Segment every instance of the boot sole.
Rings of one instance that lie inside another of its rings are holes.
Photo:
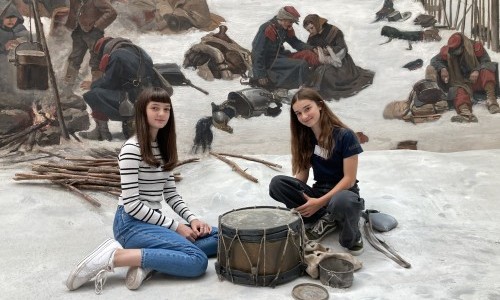
[[[114,239],[109,238],[102,243],[90,254],[81,261],[79,263],[75,269],[71,272],[66,282],[66,285],[69,290],[74,290],[78,289],[81,285],[77,286],[73,286],[76,276],[86,264],[90,261],[103,249],[107,247],[111,244],[114,243]]]

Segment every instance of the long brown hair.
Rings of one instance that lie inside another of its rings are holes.
[[[292,168],[293,174],[297,174],[299,171],[310,168],[310,160],[314,150],[314,146],[311,141],[314,135],[312,129],[300,123],[293,109],[293,105],[300,100],[312,100],[321,108],[319,120],[321,131],[318,141],[319,146],[320,146],[328,151],[328,157],[331,157],[335,145],[332,132],[334,128],[348,128],[333,112],[327,105],[319,93],[313,89],[309,88],[303,88],[296,92],[292,99],[290,106],[290,118],[291,140]]]
[[[151,143],[150,128],[147,118],[146,106],[151,102],[170,103],[170,116],[166,125],[157,132],[157,141],[159,149],[163,162],[163,170],[171,171],[176,165],[178,161],[178,157],[176,139],[175,120],[172,102],[167,91],[161,88],[145,88],[139,95],[135,104],[135,125],[137,138],[140,147],[142,160],[146,163],[153,166],[159,167],[162,163],[155,158],[152,151]]]

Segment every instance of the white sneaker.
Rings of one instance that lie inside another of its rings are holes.
[[[152,269],[145,269],[141,267],[130,267],[127,273],[126,278],[126,287],[131,290],[135,290],[139,288],[141,285],[143,281],[149,279],[152,275],[154,270]]]
[[[69,290],[75,290],[96,276],[96,293],[98,294],[101,292],[106,280],[107,272],[113,272],[113,262],[114,254],[117,249],[122,249],[122,247],[116,240],[109,238],[101,244],[90,254],[81,261],[71,272],[66,281],[66,285]]]

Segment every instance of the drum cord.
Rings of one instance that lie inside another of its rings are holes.
[[[276,282],[278,279],[281,272],[281,268],[283,264],[284,259],[288,244],[292,229],[291,231],[291,229],[289,225],[287,225],[288,229],[287,233],[287,237],[285,243],[283,247],[281,258],[278,270],[277,269],[277,273],[274,279],[271,281],[270,286],[274,287],[275,285],[276,287]]]
[[[234,279],[232,274],[229,256],[230,251],[227,251],[233,248],[231,247],[236,239],[239,243],[247,259],[252,270],[252,273],[254,273],[252,263],[250,258],[240,238],[238,231],[236,228],[236,232],[229,244],[229,248],[226,247],[225,241],[222,237],[222,243],[224,247],[225,253],[225,258],[227,266],[227,269],[233,283],[234,283]],[[256,286],[257,284],[257,279],[255,282]],[[260,248],[262,245],[262,241],[261,239],[261,243]],[[218,256],[219,254],[219,249],[218,251]]]
[[[228,274],[231,278],[231,280],[234,284],[234,278],[231,269],[231,263],[229,257],[229,255],[235,241],[238,242],[249,264],[254,280],[254,285],[258,285],[259,272],[258,268],[260,264],[261,256],[259,255],[255,266],[253,265],[249,255],[240,237],[238,228],[236,230],[235,235],[230,239],[229,245],[226,244],[226,240],[223,238],[219,238],[219,245],[217,253],[218,259],[220,261],[221,252],[220,251],[221,246],[223,247],[225,254],[225,261],[227,265],[227,270]],[[305,250],[303,246],[305,238],[305,229],[303,220],[299,213],[292,208],[291,212],[299,216],[301,224],[301,229],[299,233],[299,246],[292,237],[295,233],[288,223],[287,227],[288,229],[285,243],[282,248],[282,252],[279,267],[274,278],[268,286],[275,287],[281,273],[281,269],[283,265],[285,254],[288,248],[290,239],[292,239],[292,243],[299,252],[300,262],[303,266],[304,262],[304,258]],[[265,245],[267,241],[266,238],[266,229],[264,229],[263,236],[260,241],[258,254],[262,251],[265,258],[267,254]],[[266,258],[264,261],[264,274],[261,276],[266,276]]]
[[[294,208],[293,207],[290,211],[298,216],[301,222],[301,226],[300,239],[302,245],[304,245],[304,241],[308,240],[306,235],[305,224],[303,219],[299,212]],[[296,248],[301,249],[300,258],[301,258],[301,262],[304,263],[305,252],[305,248],[304,246],[300,247],[300,246],[301,245],[297,246],[294,241]]]

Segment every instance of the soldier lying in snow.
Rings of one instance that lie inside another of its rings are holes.
[[[229,133],[233,133],[233,128],[228,123],[233,117],[241,117],[246,119],[262,115],[274,117],[278,116],[281,112],[282,100],[279,95],[274,94],[262,88],[247,88],[242,90],[229,93],[226,101],[218,105],[212,102],[212,116],[203,118],[198,121],[196,125],[196,132],[192,149],[193,154],[199,150],[206,151],[210,151],[213,138],[213,134],[211,130],[212,126]]]

